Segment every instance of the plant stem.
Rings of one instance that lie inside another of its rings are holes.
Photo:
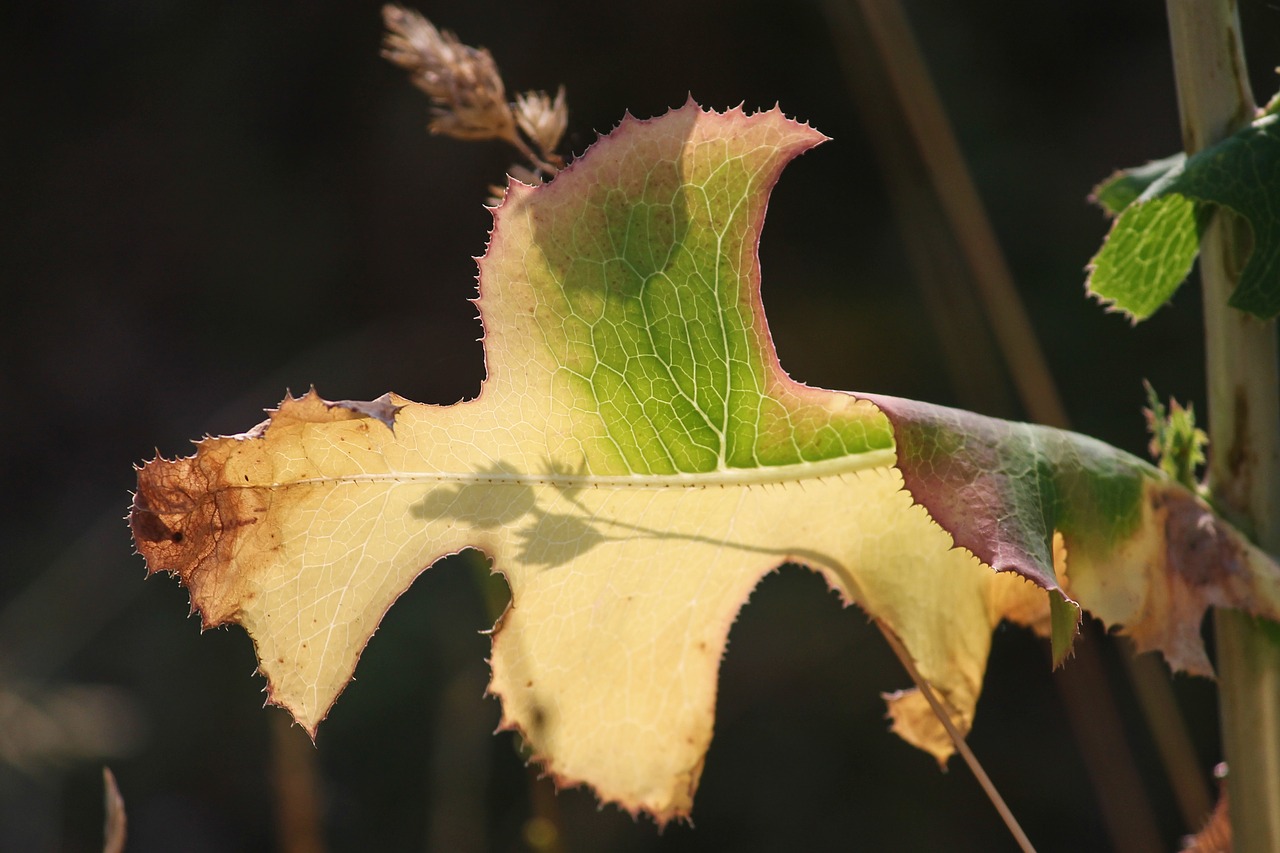
[[[519,133],[513,130],[509,136],[501,137],[518,150],[536,170],[548,179],[555,176],[559,170],[556,166],[539,156],[524,140],[520,138]]]
[[[1249,249],[1250,235],[1243,221],[1218,215],[1202,235],[1200,263],[1204,303],[1210,451],[1208,486],[1218,508],[1272,554],[1280,551],[1280,375],[1275,322],[1263,322],[1227,306]],[[1229,768],[1228,785],[1235,852],[1266,853],[1280,849],[1280,627],[1237,612],[1220,610],[1215,613],[1223,746]],[[1256,111],[1246,75],[1238,12],[1234,0],[1166,0],[1185,149],[1191,154],[1229,135],[1250,120]]]
[[[945,728],[957,751],[962,757],[998,812],[1023,853],[1035,853],[1034,848],[1007,805],[973,753],[952,719],[933,691],[931,685],[917,670],[907,650],[898,637],[881,622],[875,622],[891,648],[928,702],[934,713]]]

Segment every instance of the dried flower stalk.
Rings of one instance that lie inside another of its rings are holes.
[[[466,46],[451,32],[439,30],[419,12],[390,4],[383,7],[383,18],[387,28],[382,56],[409,72],[411,81],[432,100],[430,132],[467,140],[498,139],[515,146],[535,169],[534,179],[555,174],[564,162],[555,152],[567,125],[567,109],[562,86],[553,100],[546,92],[531,92],[518,95],[514,104],[506,102],[505,86],[495,61],[486,49]]]

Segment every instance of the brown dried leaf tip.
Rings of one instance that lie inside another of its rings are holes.
[[[539,174],[553,176],[565,162],[555,152],[567,125],[567,110],[562,86],[554,100],[544,91],[521,94],[513,105],[506,101],[505,86],[495,61],[487,50],[462,44],[453,33],[439,30],[419,12],[390,4],[383,7],[383,18],[387,28],[382,56],[409,72],[411,81],[430,97],[433,107],[429,131],[465,140],[502,139],[517,148]]]

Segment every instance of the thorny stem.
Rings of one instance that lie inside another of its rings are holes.
[[[908,652],[898,637],[881,622],[875,621],[889,645],[930,705],[933,711],[946,730],[957,751],[962,757],[999,814],[1022,851],[1026,853],[1035,853],[1035,849],[967,743],[932,689],[931,685],[917,670]]]

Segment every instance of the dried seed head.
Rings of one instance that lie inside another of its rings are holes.
[[[504,85],[495,62],[487,50],[473,48],[463,44],[451,32],[441,32],[418,12],[393,5],[383,7],[383,17],[388,30],[384,40],[383,56],[408,71],[414,84],[430,97],[433,107],[429,131],[465,139],[482,139],[495,138],[513,141],[516,137],[514,116],[506,102]]]
[[[387,29],[382,56],[408,71],[412,82],[430,97],[433,106],[429,131],[468,140],[502,139],[515,147],[539,175],[554,176],[565,163],[555,151],[568,123],[563,86],[553,100],[544,92],[532,92],[517,96],[514,105],[505,101],[505,86],[490,52],[464,45],[451,32],[439,30],[418,12],[390,4],[382,8]]]
[[[559,159],[555,152],[566,129],[568,118],[564,86],[558,89],[554,102],[545,91],[529,92],[517,95],[513,110],[520,128],[538,147],[546,160]]]

